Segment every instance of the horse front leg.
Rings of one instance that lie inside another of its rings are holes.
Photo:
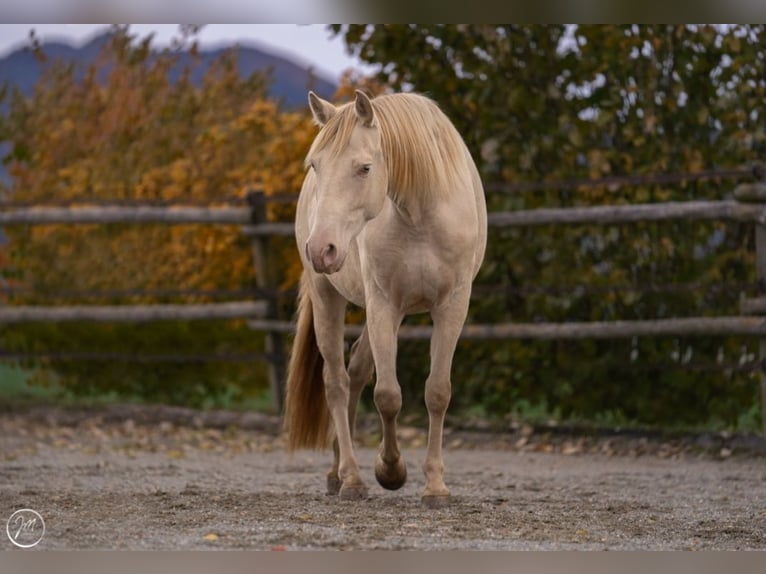
[[[350,355],[348,371],[350,382],[350,388],[348,406],[348,417],[352,441],[355,433],[357,408],[363,388],[370,380],[374,370],[374,366],[366,326],[361,335],[352,346]],[[341,486],[339,475],[340,457],[339,446],[337,436],[333,442],[334,460],[333,465],[327,476],[327,488],[328,494],[337,494]]]
[[[432,308],[433,330],[430,347],[431,363],[430,372],[425,387],[425,400],[429,417],[429,428],[427,452],[423,468],[426,479],[426,484],[422,500],[425,506],[438,507],[448,504],[450,493],[444,481],[444,469],[442,449],[444,420],[451,396],[451,367],[456,346],[467,314],[470,291],[453,294],[448,303]]]
[[[367,497],[367,487],[361,479],[357,462],[354,455],[349,419],[350,377],[345,367],[344,356],[344,326],[346,302],[326,280],[319,279],[316,286],[319,295],[314,302],[314,325],[318,346],[324,360],[324,368],[323,375],[326,399],[336,434],[334,447],[336,463],[327,478],[328,492],[333,494],[337,491],[342,499],[359,499]]]
[[[407,476],[406,465],[399,449],[396,434],[396,421],[402,405],[402,395],[396,374],[397,335],[403,316],[399,311],[389,305],[384,297],[368,297],[367,306],[367,327],[376,375],[374,391],[374,401],[380,416],[382,427],[382,441],[375,465],[375,476],[381,486],[394,491],[404,485]]]

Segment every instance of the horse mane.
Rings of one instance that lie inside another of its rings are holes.
[[[432,100],[422,95],[411,93],[398,93],[379,96],[371,100],[381,135],[382,150],[388,169],[389,195],[393,201],[398,202],[447,193],[465,179],[469,157],[467,149],[461,137],[448,118]],[[319,151],[327,149],[331,157],[337,157],[348,145],[353,130],[361,124],[354,110],[353,102],[339,107],[337,113],[321,128],[308,153],[306,163]]]

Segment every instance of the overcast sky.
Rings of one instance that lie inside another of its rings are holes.
[[[338,38],[331,40],[325,25],[267,24],[211,24],[204,26],[199,35],[200,43],[205,46],[239,43],[245,43],[267,48],[280,55],[289,57],[301,64],[312,65],[317,73],[337,81],[342,71],[350,67],[363,68],[357,60],[346,54],[344,43]],[[28,43],[29,30],[33,28],[42,40],[66,40],[79,45],[109,25],[85,24],[0,24],[0,58],[14,49]],[[178,26],[173,24],[134,24],[130,29],[143,36],[154,30],[157,44],[164,45],[178,32]]]

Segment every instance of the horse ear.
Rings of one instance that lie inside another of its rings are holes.
[[[313,115],[314,121],[320,126],[324,126],[337,112],[337,108],[331,103],[322,99],[312,91],[309,91],[308,96],[309,105]]]
[[[359,90],[356,90],[355,110],[357,115],[360,119],[365,127],[373,127],[375,124],[375,115],[370,98],[363,92]]]

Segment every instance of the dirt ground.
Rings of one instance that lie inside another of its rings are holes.
[[[398,492],[385,491],[374,482],[375,423],[369,420],[360,433],[358,457],[371,491],[368,501],[344,502],[324,494],[324,477],[329,465],[330,453],[303,452],[287,455],[276,418],[253,414],[199,413],[182,409],[127,407],[90,411],[39,409],[0,413],[0,520],[3,524],[17,508],[32,508],[45,519],[46,532],[37,549],[556,549],[766,549],[766,460],[763,441],[756,437],[715,435],[674,438],[613,435],[585,436],[521,427],[505,433],[450,431],[445,438],[446,479],[454,497],[447,509],[426,509],[420,503],[425,432],[404,425],[400,432],[409,469],[409,482]],[[4,534],[1,549],[14,548]]]

